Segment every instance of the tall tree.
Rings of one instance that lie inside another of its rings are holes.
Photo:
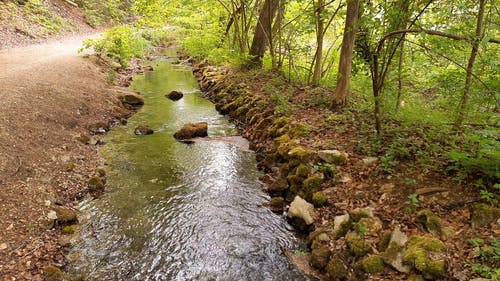
[[[251,57],[251,64],[255,66],[262,67],[262,59],[265,53],[266,48],[272,40],[272,24],[278,8],[280,0],[265,0],[264,4],[260,11],[259,16],[257,23],[255,27],[254,35],[251,47],[249,53]]]
[[[312,81],[312,85],[318,85],[321,77],[322,71],[323,44],[324,34],[324,22],[323,18],[324,4],[324,0],[315,0],[316,28],[316,39],[317,47],[315,55],[315,64]]]
[[[470,90],[472,82],[473,69],[476,57],[479,51],[479,44],[484,35],[484,16],[485,10],[486,0],[479,0],[479,8],[477,17],[477,21],[475,35],[476,39],[472,43],[472,48],[467,67],[466,72],[466,76],[464,89],[457,113],[455,125],[457,129],[461,126],[464,120],[470,94]]]
[[[355,37],[357,29],[357,24],[359,16],[360,0],[348,0],[347,5],[347,12],[343,37],[341,48],[337,82],[332,104],[332,108],[345,105],[349,92],[349,87],[352,64],[353,52],[355,41]]]

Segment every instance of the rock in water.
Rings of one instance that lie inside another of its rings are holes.
[[[137,135],[149,135],[154,133],[154,131],[146,125],[140,125],[134,130],[134,134]]]
[[[299,196],[296,196],[291,204],[287,215],[293,225],[299,229],[303,231],[308,230],[309,226],[313,224],[314,220],[312,216],[314,212],[314,206],[303,199]]]
[[[199,122],[201,123],[190,123],[185,125],[178,131],[174,134],[174,138],[178,140],[184,140],[199,137],[207,137],[208,135],[208,123],[204,122]]]
[[[183,93],[178,91],[173,91],[169,93],[170,94],[164,95],[169,99],[174,101],[181,100],[179,99],[183,98]]]
[[[136,108],[141,107],[144,103],[144,99],[140,96],[134,93],[126,93],[120,96],[119,95],[119,99],[126,108]]]

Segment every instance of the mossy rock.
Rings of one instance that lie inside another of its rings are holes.
[[[310,261],[310,265],[315,268],[321,270],[325,268],[328,264],[330,259],[331,253],[331,251],[327,245],[323,245],[325,246],[320,246],[312,249],[311,254]]]
[[[475,227],[479,227],[484,226],[497,221],[500,219],[500,208],[493,207],[487,204],[481,203],[473,205],[472,216],[472,226]]]
[[[353,224],[351,219],[350,218],[349,214],[345,214],[345,215],[336,216],[334,219],[334,229],[335,239],[338,239],[345,236],[351,228]]]
[[[331,259],[326,267],[326,273],[329,280],[345,280],[348,276],[348,268],[346,264],[340,257],[336,256]]]
[[[366,217],[368,218],[363,218],[361,219],[356,223],[355,228],[358,232],[359,233],[365,235],[373,235],[371,236],[377,235],[380,230],[382,230],[382,223],[380,219],[378,218],[374,218]]]
[[[312,197],[314,193],[320,191],[323,182],[323,178],[320,176],[314,175],[309,177],[303,181],[303,191],[306,195],[306,199],[308,200],[312,200]]]
[[[178,91],[177,91],[174,90],[164,96],[173,101],[177,101],[183,98],[184,94],[182,92]]]
[[[371,255],[367,257],[363,259],[362,259],[360,263],[362,268],[365,273],[369,273],[371,274],[380,272],[384,271],[384,264],[383,260],[380,256],[376,255]]]
[[[97,175],[105,180],[106,172],[104,168],[98,168],[96,171],[96,173]]]
[[[279,213],[283,212],[284,204],[284,198],[280,196],[278,197],[274,197],[270,199],[270,207],[273,212],[279,212]]]
[[[310,128],[307,124],[301,123],[297,123],[299,124],[295,124],[290,128],[289,133],[292,138],[296,138],[305,137],[309,136],[310,132]]]
[[[80,134],[76,139],[83,144],[89,144],[91,140],[91,137],[89,135],[85,134]]]
[[[78,229],[78,225],[67,225],[69,226],[64,226],[62,230],[62,233],[66,235],[74,234],[77,230]]]
[[[60,281],[64,280],[64,275],[60,269],[54,266],[46,266],[43,270],[44,276],[44,280],[47,281]]]
[[[299,188],[302,184],[303,179],[299,176],[294,174],[292,174],[288,176],[287,179],[290,185],[299,186]]]
[[[301,163],[301,164],[298,165],[296,169],[295,174],[296,175],[302,178],[307,178],[308,176],[311,172],[311,168],[307,165]]]
[[[76,211],[71,208],[62,206],[53,206],[52,208],[56,213],[57,219],[56,219],[58,223],[63,224],[72,223],[77,221],[77,215]]]
[[[346,236],[346,242],[349,249],[355,257],[361,257],[371,252],[371,248],[365,241],[362,237],[357,234],[353,232],[349,232]]]
[[[137,108],[142,106],[143,104],[144,106],[144,99],[140,96],[138,94],[132,93],[127,93],[118,97],[119,99],[122,103],[124,107],[129,108]]]
[[[445,246],[443,242],[437,239],[433,238],[419,236],[415,236],[410,238],[407,249],[404,254],[403,259],[404,263],[408,264],[418,270],[427,279],[438,279],[444,277],[446,273],[446,263],[444,259],[436,258],[444,250]]]
[[[286,135],[283,135],[274,139],[275,142],[279,144],[290,143],[291,141],[291,139],[289,135],[288,134],[284,134]]]
[[[328,200],[324,193],[320,192],[315,192],[312,197],[312,202],[315,207],[318,208],[324,207],[328,202]]]
[[[333,179],[338,173],[336,166],[332,164],[324,163],[320,165],[318,165],[317,170],[319,172],[323,174],[325,178],[329,179]]]
[[[71,172],[76,168],[76,164],[72,162],[68,162],[66,165],[66,169],[65,167],[66,172]]]
[[[247,111],[245,116],[247,120],[249,120],[253,117],[258,113],[260,112],[260,109],[256,107],[255,107],[253,108],[252,108]]]
[[[388,248],[391,238],[392,231],[386,231],[381,235],[378,243],[377,244],[377,250],[380,252],[384,252]]]
[[[138,125],[134,130],[134,134],[139,136],[144,135],[150,135],[154,133],[154,129],[153,131],[149,126],[145,125]]]
[[[287,190],[289,186],[287,180],[281,177],[277,179],[273,182],[273,183],[269,185],[267,189],[268,193],[273,194],[280,194],[286,190]]]
[[[103,177],[95,176],[91,178],[90,178],[88,182],[88,187],[89,191],[94,192],[100,192],[104,191],[105,185],[105,181]]]
[[[374,217],[373,212],[374,211],[370,208],[356,208],[358,209],[351,210],[349,213],[351,219],[355,222],[357,222],[363,218],[370,218]]]
[[[426,209],[421,211],[417,213],[415,220],[418,223],[427,231],[433,234],[434,235],[438,235],[439,237],[442,233],[442,224],[441,219],[430,210]]]
[[[208,135],[208,123],[206,122],[200,122],[198,123],[192,123],[186,124],[178,131],[174,134],[174,138],[178,140],[182,140],[200,137],[207,137]]]
[[[412,276],[411,274],[408,278],[408,281],[425,281],[424,277],[421,275],[412,274]]]
[[[313,155],[314,153],[311,151],[303,147],[297,146],[299,147],[295,147],[291,148],[288,152],[288,155],[289,159],[292,159],[300,161],[302,163],[308,163],[310,159]]]

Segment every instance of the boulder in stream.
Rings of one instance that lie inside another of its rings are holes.
[[[181,100],[180,99],[184,96],[182,92],[178,91],[174,91],[176,90],[172,91],[168,94],[165,95],[167,98],[173,101]]]
[[[183,140],[190,139],[198,137],[207,137],[208,135],[208,123],[204,122],[201,122],[197,123],[192,123],[186,124],[178,131],[174,134],[174,138],[178,140]]]
[[[119,99],[126,108],[138,108],[144,105],[144,99],[140,96],[137,94],[131,92],[129,93],[125,93],[119,96]]]
[[[145,125],[141,125],[136,128],[135,127],[134,134],[137,135],[150,135],[154,133],[154,132],[149,126]]]

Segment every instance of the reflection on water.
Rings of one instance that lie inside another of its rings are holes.
[[[108,192],[99,200],[84,202],[81,207],[85,214],[81,238],[72,250],[73,256],[79,256],[71,271],[90,280],[306,280],[281,254],[280,247],[297,248],[297,242],[291,233],[286,230],[286,221],[260,206],[267,200],[257,181],[259,174],[255,168],[254,154],[241,149],[229,141],[206,141],[187,145],[174,140],[173,133],[185,123],[205,121],[209,123],[209,135],[217,137],[237,134],[235,128],[216,112],[212,104],[199,96],[197,85],[189,68],[171,65],[167,62],[160,62],[153,72],[136,78],[133,87],[142,94],[146,102],[144,108],[130,119],[127,126],[114,128],[107,137],[108,144],[102,148],[101,153],[107,162],[108,182]],[[140,124],[146,124],[155,130],[155,134],[147,136],[134,136],[133,129]],[[167,99],[163,96],[174,89],[189,93],[176,103]]]

